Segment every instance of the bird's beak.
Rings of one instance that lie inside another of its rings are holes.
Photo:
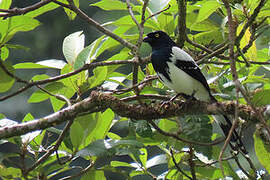
[[[145,38],[144,36],[143,42],[149,42],[150,40],[150,39],[147,35]]]

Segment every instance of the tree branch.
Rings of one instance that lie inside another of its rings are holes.
[[[29,12],[37,9],[51,2],[53,0],[43,0],[33,5],[23,8],[15,8],[7,10],[3,9],[0,9],[0,12],[4,12],[5,13],[0,13],[0,17],[9,17],[25,14]]]
[[[131,104],[109,94],[93,91],[90,96],[82,101],[75,104],[62,110],[45,117],[31,121],[11,126],[4,127],[0,128],[0,138],[5,138],[22,135],[36,130],[45,129],[49,127],[55,126],[57,124],[73,119],[83,113],[90,113],[104,110],[110,107],[117,115],[124,117],[128,117],[135,120],[142,120],[140,119],[150,120],[180,116],[190,114],[220,114],[221,112],[230,115],[234,113],[235,108],[235,103],[232,102],[215,104],[209,104],[205,102],[198,101],[182,102],[178,102],[175,104],[173,104],[166,109],[161,107],[161,103],[158,102],[147,105]],[[253,121],[258,123],[258,117],[255,111],[263,112],[265,108],[261,107],[254,110],[246,105],[239,105],[239,116],[244,119]]]
[[[87,22],[91,25],[93,26],[101,32],[110,37],[114,39],[120,43],[124,46],[132,50],[132,51],[136,49],[137,49],[137,47],[131,43],[127,41],[119,36],[115,34],[109,30],[105,28],[100,24],[94,20],[92,19],[80,9],[74,5],[73,1],[71,1],[69,0],[70,4],[67,5],[57,1],[58,0],[51,0],[54,2],[58,4],[75,12],[79,17]]]

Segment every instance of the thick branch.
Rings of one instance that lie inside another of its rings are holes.
[[[0,12],[4,12],[5,13],[0,13],[0,17],[9,17],[19,15],[25,14],[32,11],[37,9],[51,2],[51,0],[45,0],[41,1],[33,5],[23,8],[15,8],[7,10],[3,9],[0,9]]]
[[[58,112],[52,114],[43,118],[20,124],[11,126],[5,127],[0,128],[0,138],[6,138],[20,135],[37,130],[44,129],[55,125],[72,119],[78,116],[82,113],[89,113],[101,111],[110,108],[117,114],[123,117],[127,117],[136,120],[144,119],[149,120],[179,116],[190,114],[219,114],[222,112],[228,114],[234,114],[235,107],[235,103],[231,102],[227,103],[209,104],[205,102],[197,101],[190,101],[185,103],[181,102],[178,102],[169,106],[168,108],[161,108],[161,104],[157,102],[146,106],[137,104],[132,104],[128,102],[122,100],[109,94],[93,91],[90,96],[90,97],[82,101],[64,109]],[[256,114],[249,106],[243,105],[239,105],[239,116],[247,120],[258,121],[258,117],[254,114]],[[262,112],[265,108],[257,108],[256,111]]]

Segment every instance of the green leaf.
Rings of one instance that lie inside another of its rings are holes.
[[[75,150],[76,148],[77,150],[82,143],[82,139],[84,135],[84,132],[82,126],[80,125],[81,124],[75,121],[72,125],[70,129],[70,135],[71,141],[73,145],[74,148],[75,146]]]
[[[217,43],[217,44],[222,42],[224,41],[222,33],[220,30],[215,30],[211,31],[203,32],[197,34],[192,37],[191,38],[198,43],[205,44],[213,43]]]
[[[59,7],[59,5],[55,3],[51,3],[47,4],[43,6],[39,7],[41,8],[36,9],[33,11],[28,12],[26,15],[27,16],[32,17],[36,17],[45,13],[49,11],[51,11]]]
[[[173,33],[176,27],[175,20],[174,16],[173,15],[169,15],[161,14],[162,15],[158,16],[158,19],[157,17],[161,30],[162,30],[166,32],[170,35],[173,35]]]
[[[100,66],[102,67],[98,67],[93,70],[94,75],[90,77],[88,81],[90,85],[90,88],[92,88],[99,85],[106,80],[107,76],[107,70],[108,72],[107,68],[108,70],[107,66]]]
[[[1,53],[1,60],[5,61],[8,57],[9,55],[9,49],[5,46],[3,47],[2,47],[0,51]]]
[[[31,113],[28,113],[24,118],[22,121],[23,122],[25,122],[33,120],[34,118]]]
[[[93,6],[97,6],[102,9],[105,10],[127,10],[127,6],[126,3],[124,3],[118,0],[108,0],[104,1],[100,1],[96,3],[90,5]]]
[[[66,13],[69,19],[70,20],[74,20],[76,16],[76,13],[73,11],[67,8],[64,8],[64,10]],[[77,8],[79,8],[79,0],[73,0],[74,3]],[[70,3],[66,0],[60,0],[58,1],[62,2],[66,4],[68,4]]]
[[[193,12],[189,13],[187,13],[186,18],[187,19],[189,20],[186,22],[186,26],[190,29],[192,30],[201,32],[202,31],[209,31],[218,30],[220,28],[218,24],[214,22],[209,20],[210,19],[206,19],[198,23],[197,24],[196,20],[198,16],[198,14]]]
[[[89,63],[90,63],[94,60],[95,60],[99,49],[103,43],[104,41],[104,36],[101,37],[97,39],[92,43],[81,51],[78,55],[75,61],[74,68],[75,70],[81,68],[84,64]]]
[[[5,19],[0,21],[0,33],[2,36],[1,40],[3,44],[4,43],[8,41],[13,37],[15,33],[19,32],[23,32],[32,30],[36,28],[36,27],[40,25],[39,21],[30,17],[24,16],[25,15],[21,15],[19,16],[14,16],[10,18]]]
[[[252,98],[252,102],[255,106],[259,106],[268,105],[270,101],[270,89],[263,89],[265,90],[258,91],[254,94]]]
[[[78,152],[77,155],[82,156],[98,156],[96,157],[105,156],[109,156],[113,155],[118,152],[119,154],[120,152],[126,154],[125,152],[131,152],[132,149],[141,148],[144,146],[143,144],[137,141],[133,140],[98,140],[93,142],[92,143],[83,149]]]
[[[33,77],[32,78],[33,82],[34,81],[44,80],[49,78],[51,77],[45,74],[39,74],[41,75],[36,75]]]
[[[18,69],[36,69],[45,68],[49,68],[46,66],[40,65],[35,63],[27,62],[23,63],[20,63],[13,65],[13,68]]]
[[[96,132],[97,125],[100,120],[100,113],[92,113],[82,116],[76,117],[75,121],[79,123],[80,124],[82,128],[81,130],[84,134],[84,135],[81,139],[82,142],[85,146],[85,144],[89,144],[94,140],[96,140],[96,133],[99,134],[99,132]]]
[[[174,121],[173,121],[166,119],[161,119],[159,122],[158,126],[164,131],[169,132],[173,132],[177,130],[178,124]]]
[[[98,122],[97,129],[95,130],[96,132],[96,137],[94,138],[99,139],[104,139],[106,136],[111,126],[112,122],[114,118],[114,113],[111,109],[107,109],[106,111],[102,113]]]
[[[113,167],[132,167],[129,163],[125,162],[117,161],[111,161],[110,165]]]
[[[100,180],[106,180],[106,178],[103,171],[99,170],[91,170],[89,171],[82,176],[81,180],[87,180],[91,179]]]
[[[0,93],[3,92],[5,92],[9,90],[13,85],[15,81],[11,76],[7,75],[7,74],[1,67],[0,70]],[[3,64],[8,71],[13,74],[14,73],[14,69],[11,64],[10,62],[6,61],[2,61]]]
[[[152,137],[153,133],[152,132],[151,126],[149,124],[146,120],[140,120],[136,122],[135,125],[136,130],[135,128],[135,130],[137,134],[141,137],[145,138],[148,137]]]
[[[0,120],[6,118],[6,116],[4,114],[0,113]]]
[[[139,156],[141,162],[144,168],[145,166],[146,168],[148,155],[147,153],[147,149],[143,148],[141,149],[140,150],[141,154]]]
[[[12,2],[12,0],[1,0],[0,3],[0,9],[7,9],[5,10],[9,9]]]
[[[258,133],[254,133],[253,137],[254,139],[254,141],[255,151],[260,163],[261,163],[268,172],[270,172],[270,149],[269,145],[264,144],[264,143],[261,139],[257,134]]]
[[[256,46],[255,41],[254,41],[251,46],[245,54],[245,57],[249,59],[247,60],[257,61],[257,50]],[[245,32],[244,36],[243,37],[240,42],[240,48],[242,48],[246,46],[249,42],[251,35],[251,33],[248,28]],[[237,30],[237,34],[239,34],[244,26],[244,24],[242,24],[238,26]]]
[[[41,90],[38,90],[36,91],[32,94],[28,100],[28,103],[35,103],[43,101],[49,98],[50,96],[50,95],[46,93]],[[53,94],[58,94],[59,91],[64,87],[63,83],[59,82],[53,82],[51,83],[47,85],[46,85],[44,89],[48,91]]]
[[[205,1],[205,2],[200,9],[199,12],[197,19],[196,23],[197,21],[197,23],[202,21],[206,19],[220,7],[220,3],[219,5],[218,1],[214,0],[209,0],[211,1]]]
[[[70,65],[72,65],[74,64],[77,57],[80,52],[84,49],[85,37],[82,30],[77,32],[73,33],[66,37],[65,38],[63,42],[63,49],[62,47],[63,53],[67,61]]]
[[[3,166],[1,166],[0,171],[1,177],[9,177],[6,179],[15,179],[19,177],[21,177],[21,170],[18,168],[11,168],[13,167],[6,168]]]

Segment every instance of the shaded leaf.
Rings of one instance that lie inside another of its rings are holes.
[[[209,0],[211,1],[205,1],[205,2],[200,9],[199,12],[196,22],[200,22],[206,19],[220,7],[220,3],[219,5],[218,1],[214,0]]]
[[[46,93],[41,90],[38,90],[36,91],[32,94],[28,100],[29,103],[35,103],[43,101],[49,98],[50,96],[50,95]],[[61,89],[64,87],[63,83],[59,82],[55,82],[51,83],[45,86],[44,89],[48,91],[53,94],[57,94],[60,90]]]
[[[270,148],[268,143],[268,145],[264,144],[264,143],[261,139],[257,134],[258,133],[254,133],[253,137],[254,141],[255,151],[258,158],[260,162],[269,173],[270,171]],[[266,147],[267,146],[269,147]]]
[[[82,141],[83,135],[84,137],[84,132],[82,126],[80,125],[81,124],[75,121],[72,125],[70,129],[70,135],[71,141],[73,145],[74,148],[75,146],[75,149],[78,149],[81,144],[83,143]]]
[[[252,102],[254,105],[259,106],[268,105],[270,101],[270,89],[263,89],[265,90],[258,91],[257,90],[255,94],[254,94],[252,98]]]
[[[98,67],[93,70],[94,75],[90,77],[88,81],[90,85],[90,88],[92,88],[99,85],[106,80],[107,74],[107,68],[108,70],[107,66],[101,66],[103,67]]]
[[[99,156],[97,157],[104,156],[110,156],[116,154],[117,152],[119,153],[124,151],[121,151],[121,148],[125,149],[124,153],[125,152],[129,152],[128,149],[140,148],[144,146],[143,144],[138,142],[139,141],[131,140],[99,140],[92,142],[92,143],[83,149],[78,152],[77,155],[82,156]]]
[[[13,37],[15,33],[20,32],[29,31],[34,29],[38,26],[40,25],[39,21],[30,17],[25,16],[21,15],[22,16],[14,16],[10,18],[5,19],[0,21],[0,34],[2,34],[2,36],[1,41],[4,43],[8,41]]]
[[[91,170],[89,171],[82,176],[81,180],[87,180],[91,179],[102,180],[106,180],[106,178],[103,171],[97,171],[97,170],[95,171]]]
[[[102,9],[105,10],[127,10],[127,7],[126,3],[124,3],[118,0],[108,0],[104,1],[100,1],[96,3],[90,5],[93,6],[97,6]]]
[[[5,92],[9,90],[13,85],[15,81],[15,79],[10,76],[1,68],[0,69],[0,92]],[[14,69],[11,64],[10,62],[6,61],[2,61],[3,64],[8,71],[13,74],[14,73]]]

